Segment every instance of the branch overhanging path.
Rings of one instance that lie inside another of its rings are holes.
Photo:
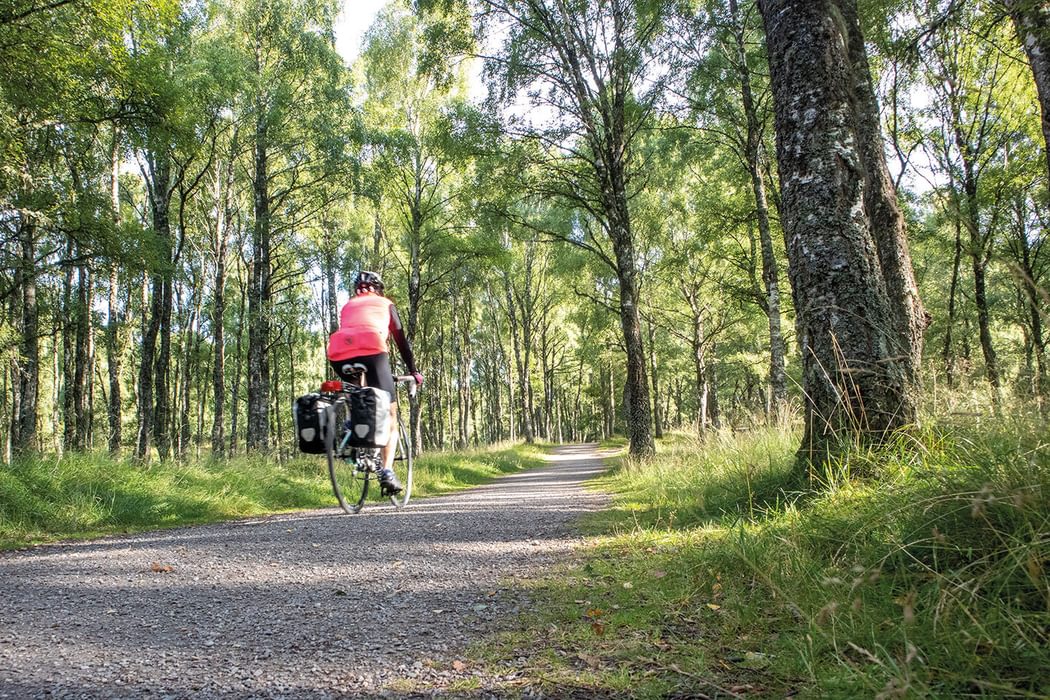
[[[40,697],[320,697],[369,694],[397,681],[434,689],[474,674],[471,663],[457,663],[468,644],[500,626],[511,625],[528,603],[516,582],[536,575],[580,541],[572,524],[582,513],[602,508],[608,500],[581,485],[605,468],[593,445],[557,447],[548,466],[503,477],[494,483],[449,496],[416,501],[403,511],[372,505],[360,516],[338,515],[331,509],[49,546],[0,555],[0,695],[23,698]]]

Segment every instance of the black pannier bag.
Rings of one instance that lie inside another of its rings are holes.
[[[293,405],[293,418],[300,451],[305,453],[316,454],[324,454],[326,450],[325,443],[325,430],[327,426],[328,411],[329,403],[321,398],[318,393],[311,393],[296,399]]]
[[[386,446],[390,439],[389,421],[391,410],[391,399],[388,392],[372,387],[360,387],[352,390],[349,395],[348,405],[351,418],[349,428],[350,435],[348,443],[352,447],[371,448]]]

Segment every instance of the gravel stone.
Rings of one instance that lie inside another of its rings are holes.
[[[0,698],[104,699],[123,698],[237,698],[448,697],[447,685],[480,674],[465,657],[466,646],[502,626],[510,626],[529,603],[517,582],[534,577],[580,542],[572,523],[581,513],[602,508],[607,499],[580,486],[605,468],[592,445],[557,447],[548,467],[506,476],[493,483],[450,496],[414,501],[404,511],[374,505],[351,517],[336,508],[48,546],[0,554]],[[535,689],[517,688],[516,695],[542,697]],[[473,697],[499,697],[483,689],[466,693]]]

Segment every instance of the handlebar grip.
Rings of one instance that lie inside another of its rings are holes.
[[[413,375],[402,375],[394,377],[396,383],[404,383],[409,384],[409,396],[414,397],[418,390],[418,383]]]

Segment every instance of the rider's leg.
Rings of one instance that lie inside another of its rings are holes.
[[[381,452],[384,468],[392,468],[395,456],[398,437],[397,404],[392,404],[389,419],[390,423],[389,428],[389,432],[390,438],[387,444],[382,448]]]

